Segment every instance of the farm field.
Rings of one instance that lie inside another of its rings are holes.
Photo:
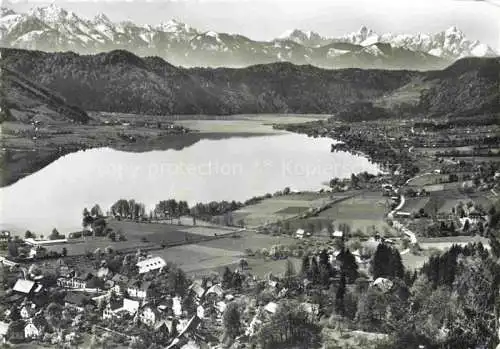
[[[292,245],[298,241],[288,237],[267,235],[250,232],[242,232],[240,238],[229,237],[187,245],[172,247],[157,251],[153,254],[163,257],[167,261],[176,264],[189,274],[194,275],[203,275],[215,271],[220,271],[226,266],[237,266],[241,258],[247,259],[252,270],[255,268],[255,272],[264,273],[265,270],[279,270],[281,273],[281,266],[284,262],[279,261],[267,260],[260,258],[247,257],[245,251],[249,247],[253,252],[265,248],[269,249],[274,245]]]
[[[188,226],[153,223],[139,223],[127,221],[119,221],[113,220],[107,224],[116,231],[122,231],[129,240],[137,240],[141,241],[144,238],[153,243],[177,243],[192,239],[200,238],[202,236],[213,236],[220,233],[225,233],[238,230],[238,228],[231,229],[233,228],[210,226]]]
[[[421,268],[428,259],[429,257],[428,253],[425,252],[427,251],[423,251],[420,255],[415,255],[411,253],[408,253],[401,255],[402,261],[406,269],[413,270]]]
[[[430,185],[439,184],[444,181],[448,181],[449,175],[438,174],[434,173],[428,173],[413,178],[406,184],[409,186],[420,186],[418,187]]]
[[[332,199],[332,195],[327,193],[316,194],[314,193],[300,193],[266,199],[254,205],[248,206],[233,212],[233,218],[236,222],[242,219],[247,227],[255,227],[275,222],[279,220],[288,219],[303,213],[310,208],[320,207],[328,202]],[[346,195],[340,194],[334,194],[332,200],[343,197]]]
[[[196,244],[189,245],[185,245],[168,248],[155,252],[154,255],[162,257],[165,261],[173,263],[183,269],[187,273],[202,270],[215,270],[220,267],[239,263],[239,260],[243,257],[244,253],[239,251],[234,251],[211,247],[203,246]]]
[[[355,197],[351,198],[335,203],[332,208],[326,210],[320,213],[318,217],[333,220],[336,226],[341,223],[349,224],[353,232],[358,229],[365,231],[372,229],[374,225],[375,228],[381,231],[388,227],[387,223],[384,220],[386,214],[388,210],[387,201],[387,197],[382,196],[381,192],[368,192]]]
[[[414,148],[414,152],[429,154],[434,154],[440,152],[454,151],[465,152],[469,151],[469,152],[473,150],[473,146],[463,146],[461,147],[438,147],[434,148],[418,147]]]
[[[431,199],[430,197],[418,197],[412,198],[414,197],[410,198],[405,198],[405,203],[401,210],[402,211],[413,213],[411,212],[417,212],[421,209],[425,207]]]
[[[293,238],[285,236],[275,236],[246,231],[241,233],[239,238],[233,238],[231,237],[208,241],[201,242],[196,245],[218,248],[230,251],[238,251],[243,253],[248,248],[254,251],[265,248],[269,249],[274,245],[282,244],[280,245],[290,245],[294,244],[298,241]]]
[[[460,203],[466,204],[467,202],[471,201],[484,207],[487,208],[492,204],[490,197],[490,192],[482,192],[469,195],[461,192],[456,189],[450,189],[433,192],[432,191],[430,196],[405,198],[405,204],[402,209],[402,211],[411,212],[418,212],[422,207],[425,212],[430,214],[441,213],[451,213],[453,208],[454,208]]]
[[[55,251],[53,252],[61,253],[62,249],[66,248],[68,256],[73,256],[84,255],[89,252],[94,252],[98,247],[102,250],[109,246],[115,251],[126,250],[136,248],[150,248],[158,245],[147,242],[135,241],[121,241],[113,242],[106,238],[92,238],[90,237],[85,240],[72,241],[67,243],[45,246],[48,252]]]

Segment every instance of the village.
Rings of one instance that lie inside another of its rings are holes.
[[[443,328],[419,328],[418,315],[407,319],[412,302],[420,302],[431,310],[442,305],[432,297],[439,297],[440,287],[457,288],[457,279],[468,277],[467,264],[457,264],[466,257],[482,265],[486,278],[490,277],[488,260],[500,252],[497,235],[500,213],[500,169],[495,148],[488,153],[470,143],[489,144],[497,139],[486,127],[473,135],[458,126],[444,139],[439,125],[403,121],[398,126],[393,121],[331,126],[321,122],[286,126],[289,130],[339,139],[330,150],[361,152],[384,169],[378,174],[359,173],[343,179],[331,178],[327,188],[317,192],[297,192],[288,188],[240,202],[213,202],[189,207],[186,202],[170,199],[159,202],[151,212],[146,212],[145,205],[132,199],[120,199],[104,213],[98,205],[82,211],[82,231],[61,233],[55,229],[45,236],[28,231],[22,236],[5,231],[0,232],[0,337],[4,346],[63,348],[285,348],[288,343],[299,343],[305,348],[391,348],[394,332],[402,338],[421,333],[410,341],[419,348],[434,348],[427,336]],[[471,298],[485,295],[473,285],[465,289],[475,290]],[[483,313],[471,319],[480,329]],[[484,314],[490,314],[491,308],[484,308]],[[437,313],[422,313],[425,318]]]
[[[466,243],[477,241],[473,239],[459,239],[473,235],[484,235],[495,209],[486,212],[480,205],[469,203],[451,207],[447,214],[432,213],[426,207],[405,211],[412,199],[428,200],[429,194],[424,188],[406,185],[403,189],[384,181],[385,177],[355,180],[353,176],[350,181],[334,182],[333,191],[344,195],[351,190],[361,190],[366,200],[377,191],[376,199],[383,200],[383,223],[389,228],[351,229],[350,225],[326,216],[321,219],[322,229],[311,223],[324,213],[335,208],[335,200],[316,209],[298,210],[286,221],[276,220],[256,229],[203,226],[185,228],[203,230],[202,239],[193,234],[162,243],[161,247],[144,237],[135,241],[120,241],[133,239],[133,235],[122,231],[142,224],[173,225],[166,223],[136,223],[127,217],[118,220],[103,217],[94,209],[93,223],[79,235],[68,238],[54,231],[47,240],[38,239],[32,232],[22,239],[4,230],[0,239],[7,252],[2,258],[0,327],[3,343],[38,345],[71,348],[83,347],[96,348],[200,348],[266,346],[273,339],[263,329],[279,319],[281,309],[296,308],[297,320],[314,329],[316,335],[298,336],[304,340],[318,341],[320,330],[318,322],[321,318],[337,318],[334,327],[339,334],[339,343],[347,343],[341,337],[348,333],[349,341],[375,344],[385,341],[387,334],[358,331],[348,331],[349,324],[361,316],[379,316],[375,314],[361,314],[354,299],[373,287],[383,294],[392,292],[400,280],[416,279],[416,269],[407,264],[406,256],[426,258],[430,256],[421,245],[422,230],[416,234],[411,231],[421,225],[418,220],[429,220],[440,226],[453,222],[457,225],[450,235]],[[232,254],[219,248],[218,252],[230,256],[200,271],[192,268],[173,252],[177,248],[181,254],[194,253],[186,258],[195,258],[195,249],[181,250],[191,245],[207,249],[241,239],[241,252]],[[100,246],[90,252],[78,253],[73,250],[85,238],[85,246]],[[98,223],[105,218],[108,236],[96,237],[94,230],[102,230]],[[261,249],[254,246],[259,236],[265,239]],[[114,231],[110,239],[109,227],[118,228],[121,239]],[[348,194],[340,203],[354,199]],[[263,199],[280,200],[281,196]],[[286,195],[305,195],[286,192]],[[498,182],[498,173],[492,178]]]

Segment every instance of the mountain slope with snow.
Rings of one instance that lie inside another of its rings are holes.
[[[128,50],[140,56],[160,56],[175,65],[190,67],[196,66],[215,67],[225,66],[236,67],[285,61],[297,64],[309,64],[324,68],[344,68],[349,67],[368,68],[429,70],[442,68],[459,58],[469,56],[491,56],[496,54],[491,48],[478,42],[466,39],[464,34],[454,27],[443,32],[431,35],[426,34],[406,35],[378,34],[364,26],[357,32],[338,38],[327,38],[313,31],[292,30],[273,40],[265,42],[252,40],[242,35],[201,31],[186,24],[173,20],[155,25],[140,25],[130,22],[114,23],[105,14],[100,14],[90,19],[83,18],[54,4],[44,7],[36,7],[25,13],[18,13],[5,9],[0,10],[0,46],[48,51],[71,51],[88,54],[116,50]]]

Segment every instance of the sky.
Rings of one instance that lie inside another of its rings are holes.
[[[105,13],[109,18],[116,21],[127,20],[145,24],[155,24],[172,19],[177,19],[200,29],[241,34],[257,40],[268,40],[280,35],[286,30],[297,28],[316,31],[325,36],[337,36],[356,31],[364,25],[380,33],[388,32],[399,33],[432,33],[443,30],[453,25],[461,29],[471,40],[480,40],[496,49],[500,49],[500,0],[477,1],[473,0],[176,0],[55,0],[0,0],[0,2],[10,1],[13,10],[26,11],[31,7],[55,3],[85,17],[92,17],[101,12]]]

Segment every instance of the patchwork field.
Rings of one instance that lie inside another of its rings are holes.
[[[62,249],[66,248],[68,256],[84,255],[89,252],[94,252],[98,248],[103,250],[107,247],[109,247],[116,251],[133,249],[136,248],[147,248],[157,246],[151,243],[138,241],[133,241],[113,242],[108,239],[104,238],[98,238],[94,239],[89,237],[84,241],[79,239],[78,242],[71,242],[69,243],[45,246],[48,252],[53,251],[61,254]]]
[[[199,270],[215,270],[220,267],[239,263],[244,254],[239,251],[234,251],[211,247],[203,246],[196,244],[191,245],[186,245],[169,248],[155,252],[154,254],[163,257],[167,262],[171,262],[182,268],[187,273]]]
[[[425,207],[426,205],[431,199],[430,197],[416,197],[414,198],[405,198],[405,203],[401,210],[403,211],[412,213],[413,212],[417,212],[421,209]]]
[[[172,247],[159,251],[155,251],[154,255],[160,255],[167,261],[174,263],[190,274],[206,274],[210,272],[222,270],[226,266],[236,266],[239,262],[241,258],[246,258],[251,268],[256,268],[256,272],[260,272],[264,273],[265,270],[271,270],[280,269],[280,261],[266,260],[262,258],[252,258],[247,256],[245,250],[249,248],[253,251],[260,250],[264,248],[268,249],[275,245],[291,245],[298,241],[288,237],[264,235],[253,232],[243,232],[237,237],[229,237],[187,245]]]
[[[238,228],[232,228],[212,226],[191,226],[149,223],[138,223],[127,221],[119,221],[113,220],[107,224],[116,231],[122,231],[129,240],[141,240],[144,238],[153,243],[177,243],[196,239],[202,236],[215,236],[215,234],[222,234],[238,230]]]
[[[236,238],[229,237],[227,238],[201,242],[197,245],[223,249],[231,251],[238,251],[243,252],[248,248],[254,251],[265,248],[269,249],[274,245],[291,245],[297,242],[297,240],[286,236],[274,236],[265,234],[261,234],[253,232],[244,232],[239,235],[242,237]]]
[[[255,227],[294,217],[306,212],[311,208],[321,207],[330,201],[344,197],[340,195],[331,196],[331,194],[325,193],[320,194],[316,193],[300,193],[266,199],[254,205],[245,207],[233,213],[234,220],[238,222],[241,218],[247,227]]]
[[[359,229],[363,231],[369,230],[374,227],[381,231],[388,227],[388,226],[384,220],[385,216],[388,211],[388,198],[383,196],[380,192],[372,192],[368,193],[364,193],[358,196],[341,201],[334,204],[333,207],[324,211],[319,214],[319,218],[326,218],[333,221],[337,225],[341,223],[349,224],[352,231]]]

